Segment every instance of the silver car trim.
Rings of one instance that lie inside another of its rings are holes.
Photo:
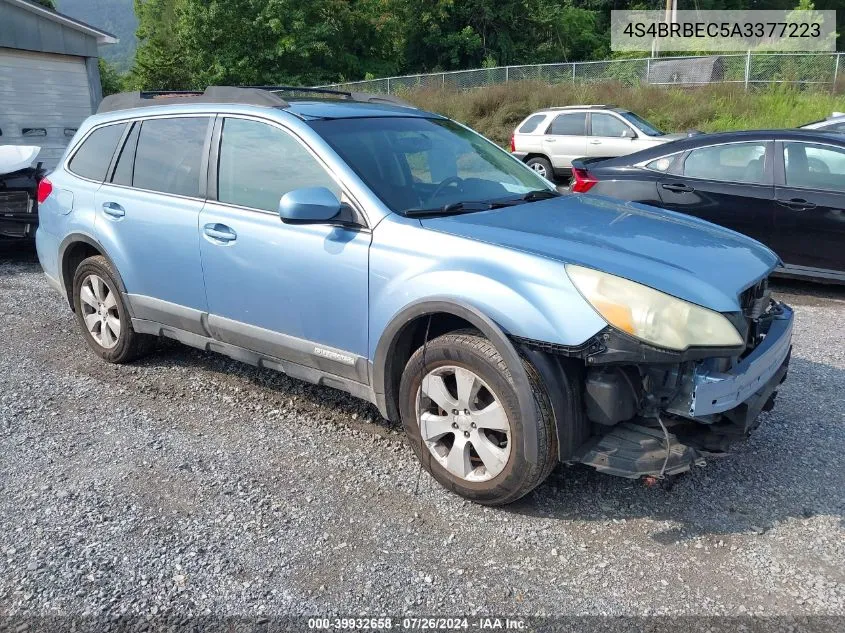
[[[309,383],[335,388],[372,403],[377,404],[377,397],[368,382],[342,376],[333,371],[301,364],[274,356],[261,353],[178,328],[148,320],[133,318],[132,325],[135,332],[169,338],[200,350],[220,353],[235,360],[259,367],[271,369]],[[365,362],[365,377],[367,367]]]

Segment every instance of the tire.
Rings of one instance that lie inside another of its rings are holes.
[[[552,165],[546,158],[540,157],[535,157],[528,160],[526,164],[539,174],[548,180],[554,182],[554,173]]]
[[[156,339],[150,336],[136,333],[132,328],[130,316],[119,290],[117,276],[109,262],[103,256],[93,256],[82,261],[74,273],[73,286],[73,300],[77,321],[90,348],[105,361],[118,364],[130,362],[149,352],[152,348]]]
[[[557,463],[557,441],[551,405],[535,369],[523,359],[534,397],[535,415],[529,420],[521,419],[517,393],[510,373],[502,357],[491,342],[475,331],[461,331],[440,336],[415,352],[406,365],[400,384],[400,413],[407,436],[422,466],[445,488],[472,501],[487,505],[503,505],[518,500],[544,481]],[[534,425],[538,439],[538,454],[525,454],[524,432],[528,425]],[[463,387],[463,394],[476,392],[475,399],[462,411],[458,409],[468,401],[457,387],[458,380],[468,386],[467,373],[474,375],[472,388]],[[449,406],[459,407],[448,411],[426,394],[431,394]],[[502,426],[502,412],[507,420],[508,432],[496,430]],[[445,385],[448,398],[441,391]]]

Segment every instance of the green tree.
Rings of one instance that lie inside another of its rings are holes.
[[[662,9],[663,0],[307,0],[134,0],[138,21],[138,48],[130,79],[133,86],[154,89],[200,88],[214,84],[257,85],[280,84],[308,85],[400,74],[545,62],[574,61],[610,58],[609,26],[611,9]],[[696,0],[700,9],[790,9],[797,0]],[[817,8],[826,8],[843,0],[815,0]]]
[[[129,76],[129,87],[147,89],[181,89],[191,87],[192,81],[192,60],[185,58],[179,30],[180,10],[183,0],[135,0],[135,10],[138,21],[137,39],[138,45],[133,66]]]
[[[103,58],[98,59],[100,78],[102,88],[103,96],[118,93],[123,89],[123,78],[112,64]]]

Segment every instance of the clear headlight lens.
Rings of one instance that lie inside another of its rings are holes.
[[[743,341],[738,331],[724,315],[676,298],[646,286],[609,274],[575,265],[566,265],[566,271],[571,280],[584,297],[609,324],[633,336],[656,346],[680,351],[692,346],[730,347],[742,345]]]

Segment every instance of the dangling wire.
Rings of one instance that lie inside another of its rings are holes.
[[[666,453],[665,458],[658,477],[662,479],[664,476],[667,465],[669,460],[670,454],[670,440],[668,432],[658,412],[656,418],[660,426],[663,431],[666,445],[665,451]]]

